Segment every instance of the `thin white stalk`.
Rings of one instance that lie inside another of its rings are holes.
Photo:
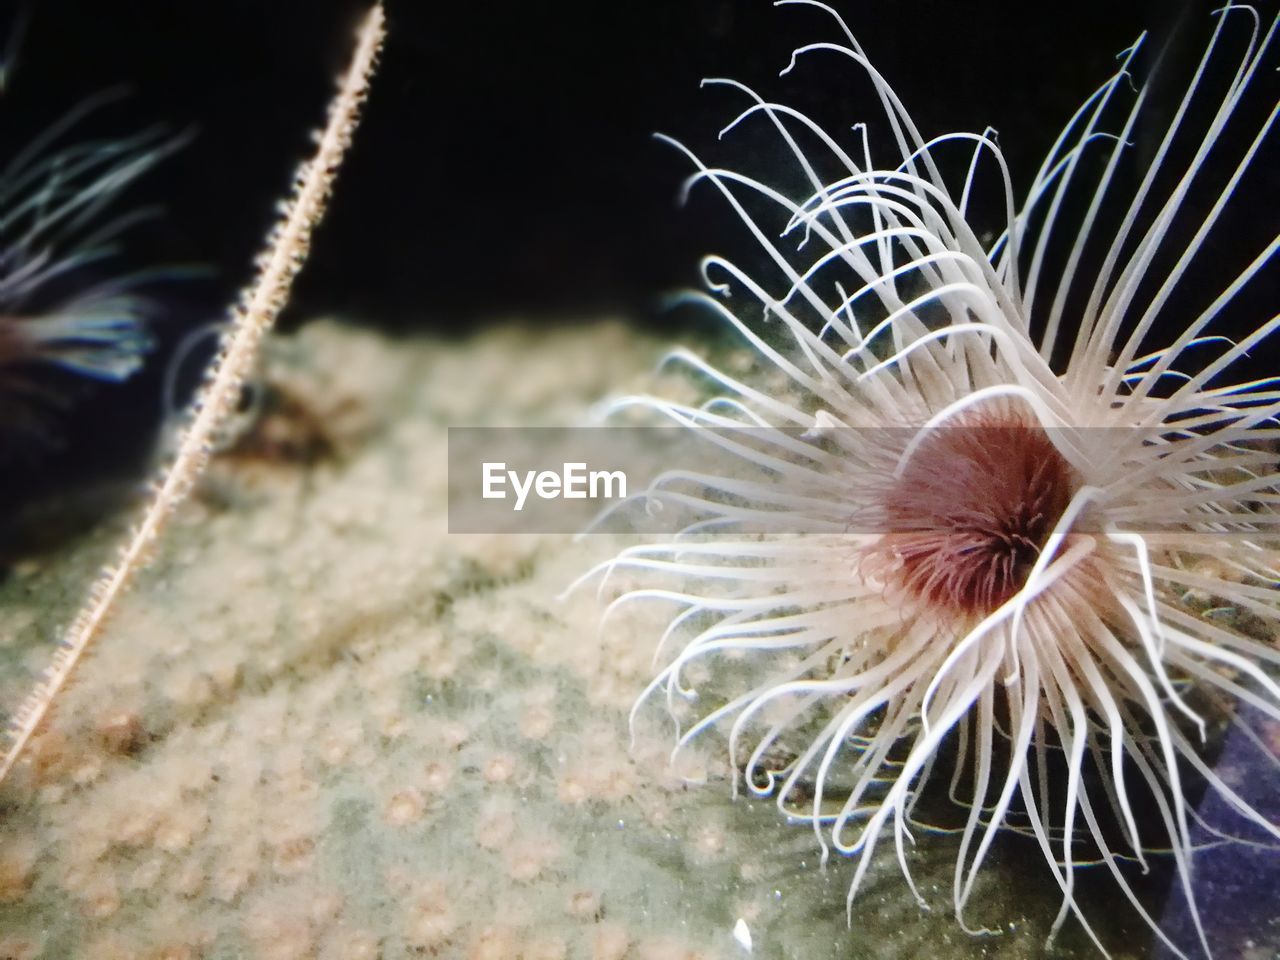
[[[251,370],[261,342],[288,299],[292,282],[306,260],[312,233],[322,217],[337,172],[354,133],[385,34],[383,7],[377,2],[359,25],[353,58],[330,104],[327,125],[318,135],[315,155],[298,167],[292,190],[257,262],[258,272],[234,307],[217,356],[192,408],[191,418],[177,446],[177,452],[152,487],[152,496],[114,564],[107,567],[90,590],[89,598],[61,640],[50,665],[11,721],[8,747],[0,766],[0,783],[10,773],[86,653],[99,640],[108,617],[139,571],[145,567],[158,537],[207,464],[219,428],[235,408],[241,384]]]

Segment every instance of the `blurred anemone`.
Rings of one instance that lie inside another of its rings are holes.
[[[149,209],[115,212],[111,209],[123,191],[180,145],[182,138],[172,138],[156,127],[123,139],[99,139],[63,144],[69,132],[111,95],[90,98],[27,145],[0,170],[0,401],[5,428],[40,427],[49,409],[66,405],[66,386],[51,371],[104,382],[125,381],[141,367],[153,341],[147,329],[153,305],[137,289],[159,275],[156,271],[115,273],[123,234],[153,213]]]

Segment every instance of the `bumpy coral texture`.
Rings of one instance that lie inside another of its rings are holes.
[[[669,768],[665,732],[628,747],[626,712],[650,671],[652,621],[599,634],[596,597],[554,598],[581,568],[583,547],[564,537],[446,536],[445,424],[570,423],[607,390],[648,383],[656,347],[612,324],[539,337],[509,329],[468,344],[394,343],[323,323],[274,348],[265,416],[219,457],[48,727],[0,797],[0,958],[247,958],[258,960],[399,957],[649,960],[741,957],[739,918],[763,957],[905,956],[925,943],[952,957],[1033,956],[1053,918],[1054,892],[1023,881],[1015,861],[984,874],[982,894],[997,916],[1018,918],[1004,936],[976,942],[953,928],[945,910],[922,915],[885,867],[887,896],[847,930],[843,905],[849,864],[817,870],[809,834],[785,826],[769,803],[728,802],[725,789],[686,789],[687,782],[729,777],[715,750]],[[32,666],[46,662],[48,637],[118,532],[106,528],[62,555],[27,562],[0,589],[0,694],[13,705]],[[940,838],[917,869],[945,886],[953,850]],[[602,536],[584,547],[604,558],[619,546]]]

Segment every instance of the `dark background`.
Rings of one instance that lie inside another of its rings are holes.
[[[332,314],[398,331],[467,332],[495,319],[522,318],[534,323],[615,315],[677,332],[697,321],[661,308],[662,294],[699,284],[698,259],[708,251],[736,250],[743,230],[707,190],[682,210],[675,199],[690,163],[650,134],[663,130],[731,164],[751,139],[717,149],[715,131],[743,106],[741,94],[697,88],[703,76],[732,76],[817,116],[832,129],[876,116],[878,108],[854,66],[816,58],[779,80],[794,45],[840,38],[833,24],[816,9],[775,8],[764,0],[685,0],[458,3],[390,0],[388,43],[358,137],[283,323]],[[0,99],[0,154],[9,155],[67,110],[101,89],[122,85],[129,93],[83,121],[84,136],[119,136],[156,123],[195,134],[190,144],[130,190],[126,203],[161,204],[166,214],[132,233],[129,264],[204,264],[211,274],[158,289],[166,314],[150,369],[124,387],[65,386],[79,401],[40,442],[10,440],[1,460],[0,496],[12,503],[37,491],[135,464],[150,446],[147,425],[160,414],[159,374],[181,333],[219,318],[243,281],[298,160],[306,155],[364,4],[346,0],[29,0],[24,7],[0,0],[0,36],[10,36],[23,8],[29,14],[7,89]],[[1162,0],[1036,5],[1023,0],[847,0],[837,6],[927,135],[996,126],[1018,189],[1025,188],[1057,131],[1079,103],[1116,68],[1115,55],[1149,28],[1149,50],[1192,65],[1209,30],[1211,3]],[[1244,252],[1232,251],[1219,285],[1258,251],[1256,236],[1230,231]],[[1154,98],[1166,117],[1181,89],[1171,84]]]

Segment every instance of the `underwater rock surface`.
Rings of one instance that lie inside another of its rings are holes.
[[[642,960],[737,958],[1042,957],[1058,894],[1038,852],[1015,846],[994,851],[971,918],[1002,933],[971,938],[949,910],[956,838],[921,832],[911,859],[930,911],[917,907],[890,852],[880,857],[847,920],[845,895],[853,864],[836,857],[823,868],[812,831],[787,824],[768,801],[733,800],[723,743],[708,736],[702,756],[670,770],[668,729],[658,722],[630,748],[626,714],[648,678],[660,622],[635,613],[598,630],[601,605],[591,588],[558,602],[556,597],[578,574],[619,548],[611,537],[447,535],[446,426],[579,423],[588,406],[607,393],[648,386],[660,346],[614,323],[540,333],[503,329],[467,342],[395,340],[320,322],[271,346],[262,414],[216,459],[23,764],[0,792],[0,958],[227,958],[357,960],[404,957]],[[110,522],[80,543],[17,569],[0,587],[0,694],[13,710],[123,528]],[[1093,909],[1117,958],[1147,956],[1149,933],[1136,918],[1104,909],[1110,881],[1085,871],[1078,882],[1100,881]],[[1091,958],[1095,951],[1069,928],[1048,955]]]

